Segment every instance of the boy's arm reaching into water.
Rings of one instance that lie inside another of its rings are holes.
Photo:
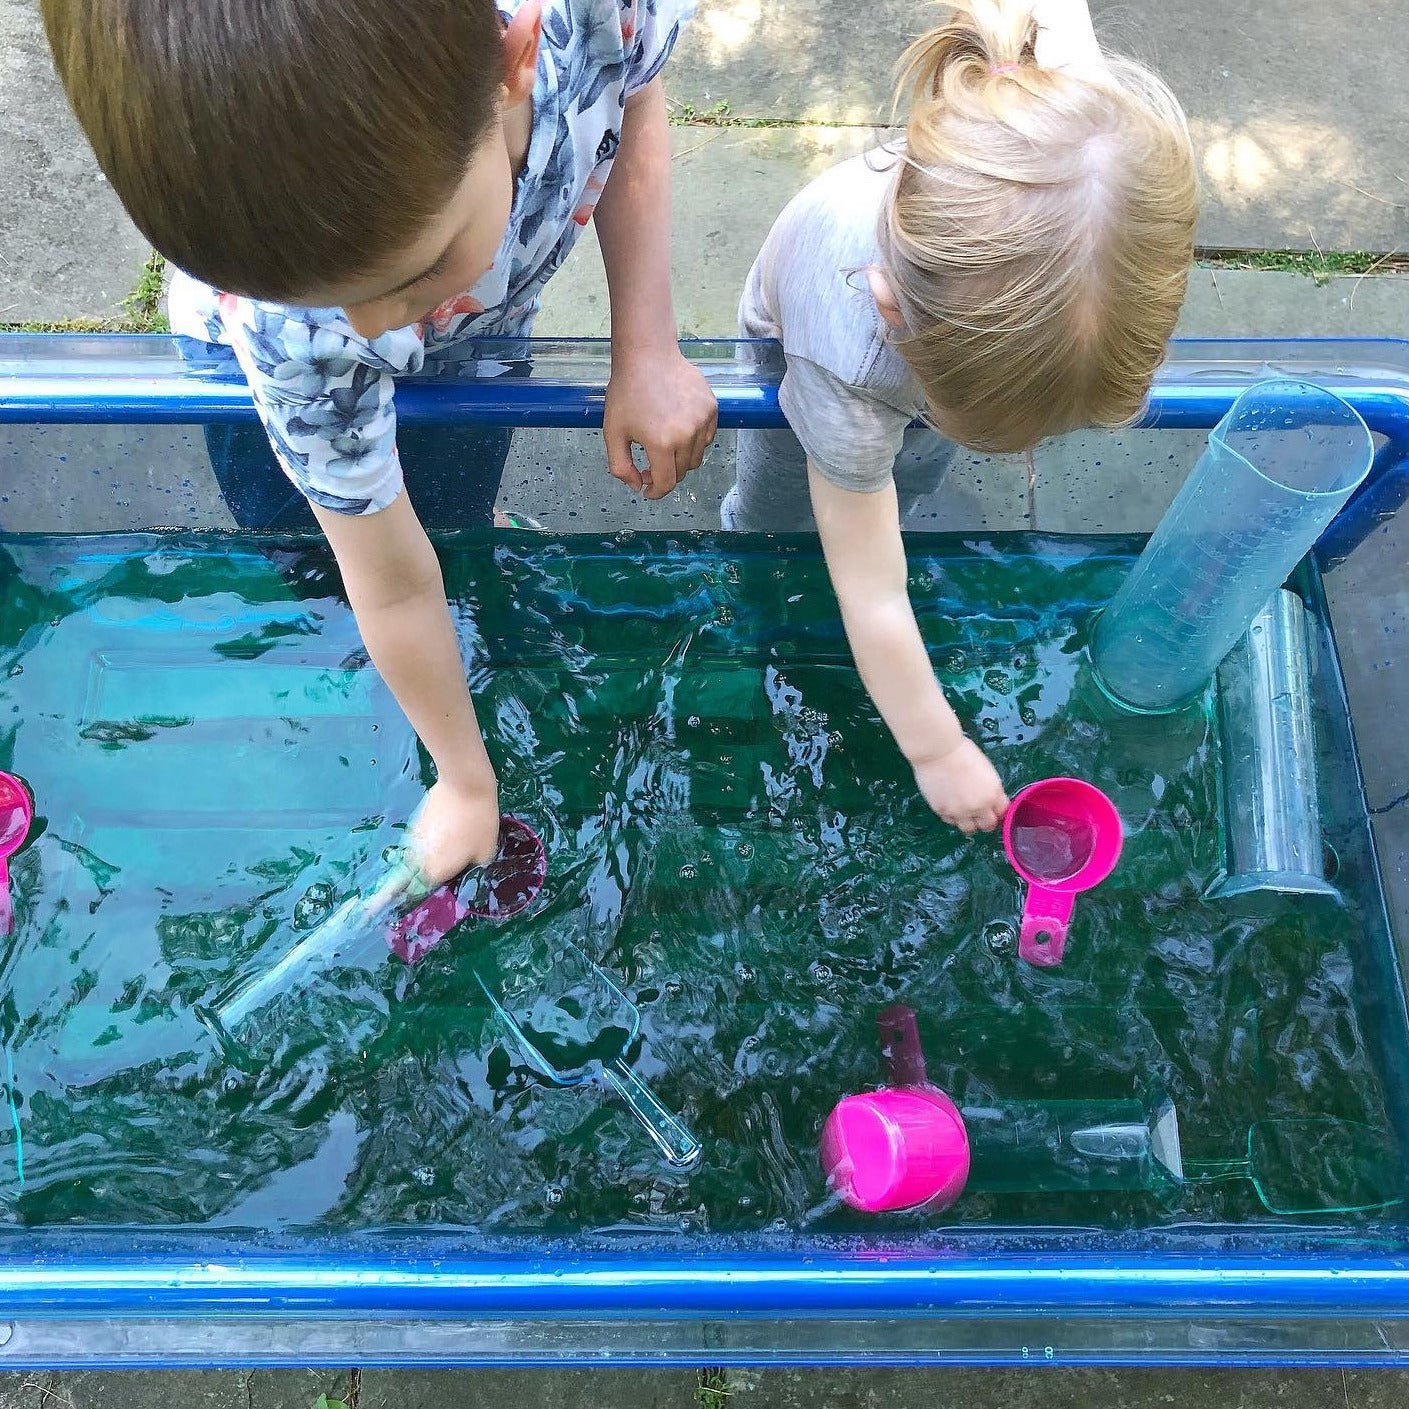
[[[875,492],[859,492],[834,486],[809,461],[808,478],[815,519],[848,638],[861,679],[915,773],[917,784],[931,807],[944,820],[969,833],[997,827],[1009,803],[997,773],[982,751],[965,735],[934,674],[906,589],[906,563],[894,485]]]
[[[440,885],[472,865],[487,864],[496,850],[499,827],[497,781],[478,727],[445,594],[440,565],[404,491],[385,511],[361,516],[340,514],[312,506],[338,561],[347,594],[371,660],[391,690],[436,765],[437,780],[411,823],[409,861],[428,886]]]
[[[626,99],[619,151],[594,213],[611,301],[611,375],[606,394],[603,432],[610,474],[649,499],[658,499],[670,492],[686,473],[698,467],[716,431],[716,401],[703,375],[680,354],[670,289],[670,143],[665,96],[659,77]],[[645,449],[650,468],[644,477],[632,462],[633,443]]]

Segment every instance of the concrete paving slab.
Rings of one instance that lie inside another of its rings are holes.
[[[655,502],[635,496],[608,474],[600,432],[536,429],[516,431],[495,506],[506,512],[528,514],[548,530],[561,533],[609,533],[621,530],[715,530],[719,528],[719,505],[733,482],[734,434],[723,432],[699,469],[691,473],[673,493]]]
[[[0,0],[0,322],[49,321],[119,313],[120,301],[133,291],[150,249],[102,177],[73,116],[53,68],[35,0]]]
[[[1291,0],[1227,12],[1213,0],[1171,7],[1152,0],[1097,5],[1099,23],[1117,43],[1155,61],[1185,97],[1200,145],[1208,208],[1200,236],[1204,244],[1387,249],[1409,248],[1409,101],[1399,87],[1364,82],[1363,55],[1370,52],[1385,75],[1409,69],[1409,33],[1387,0],[1347,0],[1336,12],[1340,32],[1356,34],[1355,44],[1324,42],[1325,13]],[[34,0],[0,0],[0,322],[111,314],[135,284],[148,249],[99,174],[53,73]],[[704,0],[671,69],[674,95],[704,111],[724,98],[737,114],[868,124],[886,119],[890,65],[922,18],[904,0],[878,0],[862,30],[846,0]],[[774,131],[690,126],[677,131],[676,236],[682,326],[701,327],[722,282],[736,296],[738,265],[722,251],[739,241],[751,256],[785,197],[824,160],[779,168]],[[873,134],[863,128],[847,139],[833,126],[819,134],[792,130],[783,141],[843,153],[869,143]],[[606,330],[606,308],[599,290],[584,290],[570,321],[574,332]]]
[[[1403,565],[1409,553],[1409,509],[1406,505],[1395,512],[1326,574],[1325,581],[1336,627],[1337,646],[1351,704],[1357,745],[1365,776],[1366,795],[1393,922],[1402,944],[1409,946],[1409,751],[1403,747],[1403,702],[1409,698],[1409,584],[1404,579]]]
[[[1374,1370],[1051,1370],[1034,1371],[857,1369],[785,1371],[729,1370],[728,1404],[774,1409],[939,1409],[963,1403],[977,1409],[1118,1409],[1265,1409],[1399,1409],[1409,1391],[1409,1372]],[[360,1409],[470,1409],[510,1402],[527,1409],[577,1409],[581,1404],[632,1405],[636,1409],[698,1409],[697,1375],[691,1370],[523,1370],[364,1370],[361,1377]],[[0,1373],[0,1409],[245,1409],[311,1409],[320,1392],[334,1393],[346,1385],[346,1374],[330,1371],[223,1371]]]
[[[634,497],[607,475],[598,432],[535,429],[516,432],[496,505],[503,511],[529,514],[548,530],[561,533],[631,530],[719,530],[720,504],[734,481],[734,433],[722,432],[703,463],[674,493],[657,502]],[[957,455],[938,490],[917,500],[904,521],[911,531],[995,531],[1030,527],[1025,457]]]
[[[697,1373],[686,1370],[601,1370],[363,1371],[358,1409],[498,1409],[504,1405],[516,1405],[523,1409],[583,1409],[587,1405],[630,1406],[634,1409],[699,1409]]]
[[[1401,1409],[1409,1393],[1409,1371],[1346,1370],[1343,1378],[1350,1409]]]
[[[735,326],[738,291],[771,220],[790,195],[823,165],[869,146],[876,133],[851,129],[721,131],[710,141],[711,128],[682,128],[673,133],[677,155],[677,188],[682,218],[677,220],[674,252],[678,317],[686,336],[727,336]],[[1177,331],[1180,336],[1266,337],[1291,336],[1409,336],[1409,276],[1394,274],[1336,277],[1321,285],[1307,275],[1272,271],[1199,268],[1191,273],[1189,296]],[[1090,433],[1047,444],[1037,451],[1037,527],[1050,532],[1149,532],[1201,452],[1203,433]],[[957,459],[939,496],[917,507],[910,527],[1000,528],[1028,526],[1025,461],[979,460]],[[590,231],[546,292],[539,332],[605,336],[610,326],[599,252]],[[703,232],[708,253],[697,261],[688,231]],[[711,498],[702,481],[691,486],[707,519]],[[610,510],[596,503],[578,516],[605,518]],[[748,210],[750,225],[734,224],[733,211]],[[569,494],[567,482],[559,481],[554,496]]]
[[[738,296],[753,260],[775,217],[792,195],[827,166],[874,145],[880,134],[875,128],[746,129],[685,127],[672,130],[675,182],[672,256],[677,320],[684,336],[728,336],[735,330]],[[1334,336],[1373,335],[1409,337],[1409,274],[1338,276],[1319,286],[1311,276],[1277,271],[1198,268],[1191,273],[1188,299],[1177,332],[1185,336]],[[606,284],[594,230],[591,226],[546,291],[537,329],[541,335],[606,336],[610,330]]]
[[[1033,527],[1030,505],[1027,459],[1023,456],[972,455],[964,452],[957,453],[936,494],[917,502],[904,519],[903,527],[909,531],[934,531],[953,532],[1018,530]]]
[[[1219,268],[1197,268],[1191,272],[1188,297],[1176,332],[1178,336],[1338,337],[1361,336],[1409,337],[1409,273],[1337,276],[1320,285],[1310,276],[1289,272]]]
[[[335,1398],[348,1385],[347,1371],[294,1369],[290,1370],[133,1371],[74,1371],[0,1374],[0,1409],[312,1409],[321,1393]]]
[[[849,1370],[731,1372],[731,1406],[742,1409],[755,1405],[778,1409],[908,1409],[912,1406],[966,1405],[979,1409],[1096,1409],[1102,1405],[1115,1409],[1271,1409],[1377,1409],[1409,1391],[1409,1374],[1398,1372],[1361,1372],[1353,1381],[1338,1370],[1277,1371],[1129,1370]]]
[[[1047,443],[1038,449],[1037,527],[1054,532],[1151,532],[1202,452],[1206,432],[1145,432],[1111,433],[1092,431]],[[1280,272],[1202,269],[1194,271],[1178,333],[1183,336],[1263,337],[1302,336],[1404,336],[1409,333],[1409,276],[1391,275],[1337,278],[1320,287],[1308,276]]]
[[[1206,192],[1200,242],[1215,246],[1392,250],[1409,247],[1409,99],[1395,77],[1409,70],[1409,29],[1391,0],[1344,0],[1331,11],[1296,0],[1230,6],[1219,0],[1092,0],[1098,29],[1108,46],[1149,63],[1174,87],[1189,115]],[[862,25],[850,0],[702,0],[666,75],[672,97],[703,112],[724,100],[736,116],[870,123],[889,119],[893,62],[937,12],[899,0],[879,0],[867,7]]]
[[[1062,533],[1147,533],[1153,530],[1199,457],[1206,442],[1206,432],[1160,431],[1103,432],[1098,430],[1071,435],[1041,445],[1035,453],[1037,475],[1035,525],[1040,531]]]
[[[874,129],[842,128],[760,129],[679,127],[672,130],[673,168],[672,252],[674,305],[683,336],[733,335],[742,283],[776,216],[799,189],[830,166],[874,146],[881,137]],[[595,228],[592,224],[547,288],[535,331],[542,335],[608,336],[610,331],[609,305]]]
[[[199,427],[33,426],[0,426],[0,528],[7,532],[117,532],[157,527],[195,529],[235,527],[214,479],[202,432]]]

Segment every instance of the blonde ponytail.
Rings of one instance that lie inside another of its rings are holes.
[[[951,21],[923,36],[910,45],[900,59],[896,98],[897,106],[908,95],[912,113],[922,113],[927,103],[944,97],[946,85],[954,89],[983,84],[990,78],[1016,73],[1026,65],[1035,65],[1037,25],[1030,5],[1001,4],[993,0],[975,0],[969,8],[957,10]]]
[[[1138,413],[1181,307],[1192,253],[1197,200],[1192,147],[1179,103],[1157,76],[1132,61],[1111,58],[1080,75],[1037,64],[1037,27],[1030,4],[969,0],[942,26],[913,43],[900,62],[897,101],[909,103],[905,146],[880,231],[882,263],[907,323],[899,347],[926,392],[931,415],[939,429],[972,448],[999,451],[1027,449],[1045,436],[1089,424],[1122,425]]]

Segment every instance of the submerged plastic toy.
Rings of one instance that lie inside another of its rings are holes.
[[[503,920],[519,913],[540,893],[546,878],[546,854],[541,838],[526,822],[507,816],[501,819],[500,851],[488,867],[467,872],[457,881],[437,889],[405,915],[387,922],[395,897],[384,888],[365,898],[358,896],[348,900],[273,966],[234,992],[213,1010],[224,1032],[232,1036],[247,1019],[292,987],[335,965],[371,965],[382,955],[384,946],[408,964],[417,962],[465,919]]]
[[[1019,941],[1019,957],[1036,966],[1049,967],[1061,963],[1076,895],[1099,884],[1109,875],[1119,857],[1123,839],[1121,819],[1111,800],[1096,787],[1079,779],[1062,777],[1042,780],[1024,787],[1013,799],[1003,822],[1003,841],[1009,861],[1028,886],[1024,902]]]
[[[901,1004],[880,1012],[877,1021],[889,1088],[843,1098],[823,1127],[821,1160],[831,1186],[848,1204],[870,1213],[926,1207],[936,1213],[951,1205],[966,1189],[1016,1193],[1131,1191],[1169,1196],[1188,1186],[1247,1179],[1265,1211],[1281,1217],[1371,1212],[1403,1203],[1405,1178],[1393,1141],[1384,1130],[1327,1116],[1257,1121],[1249,1127],[1243,1154],[1233,1159],[1185,1160],[1173,1101],[1154,1088],[1144,1100],[997,1101],[959,1105],[927,1082],[915,1013]]]
[[[386,940],[393,954],[412,965],[438,944],[456,926],[468,918],[502,921],[520,913],[537,897],[546,881],[547,864],[544,844],[536,831],[518,818],[502,817],[499,852],[486,868],[469,871],[453,883],[442,886],[393,924]]]
[[[516,965],[513,975],[515,993],[524,998],[506,998],[501,976],[492,970],[493,946],[484,945],[475,957],[474,978],[531,1066],[544,1078],[560,1086],[578,1085],[597,1076],[623,1100],[670,1164],[688,1168],[698,1161],[702,1146],[673,1113],[664,1106],[624,1058],[639,1033],[640,1012],[610,975],[569,940],[563,940],[536,965]],[[393,925],[387,942],[407,964],[416,962],[467,917],[501,920],[517,915],[539,894],[546,880],[546,851],[537,833],[516,818],[503,819],[499,856],[482,872],[471,873],[455,886],[442,887]]]
[[[969,1138],[962,1115],[951,1099],[936,1088],[888,1089],[846,1097],[834,1108],[822,1131],[821,1159],[828,1181],[849,1205],[870,1213],[929,1206],[936,1212],[953,1205],[967,1185],[971,1164]]]
[[[558,1086],[575,1086],[597,1077],[624,1101],[669,1164],[686,1169],[697,1163],[703,1147],[675,1113],[665,1106],[626,1059],[639,1034],[641,1012],[611,976],[574,942],[559,935],[550,946],[541,946],[531,966],[516,963],[510,976],[493,968],[492,946],[486,946],[475,955],[475,978],[500,1019],[514,1038],[530,1065],[543,1077]],[[514,997],[506,994],[506,977],[512,984]]]
[[[1217,697],[1222,794],[1223,873],[1207,894],[1253,916],[1291,905],[1301,909],[1311,902],[1334,913],[1344,902],[1327,876],[1320,810],[1315,732],[1312,709],[1312,669],[1306,610],[1298,594],[1279,588],[1217,670]]]
[[[33,804],[27,788],[20,779],[9,773],[0,772],[0,934],[9,935],[13,925],[13,914],[8,865],[10,859],[25,842],[33,822]]]
[[[914,1011],[898,1004],[879,1013],[877,1023],[891,1088],[844,1097],[829,1115],[822,1132],[821,1160],[830,1185],[849,1205],[869,1213],[922,1207],[941,1212],[969,1188],[993,1192],[1057,1192],[1148,1189],[1175,1186],[1184,1179],[1174,1104],[1163,1095],[1146,1102],[1132,1100],[995,1101],[958,1106],[949,1096],[927,1082]]]

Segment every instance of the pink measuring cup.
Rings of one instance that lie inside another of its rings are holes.
[[[388,934],[388,946],[402,961],[413,965],[467,917],[502,921],[518,914],[536,898],[546,881],[547,867],[546,850],[539,834],[525,822],[509,815],[501,818],[500,849],[487,867],[469,872],[456,881],[439,888],[395,922]]]
[[[852,1207],[868,1212],[885,1212],[925,1206],[936,1212],[951,1205],[963,1192],[970,1170],[970,1143],[961,1113],[947,1094],[928,1084],[915,1013],[901,1004],[882,1011],[877,1019],[888,1078],[895,1084],[881,1090],[845,1096],[830,1113],[821,1134],[821,1161],[830,1186]]]
[[[0,771],[0,934],[9,934],[13,926],[13,916],[8,865],[10,857],[22,846],[28,835],[33,821],[33,804],[27,788],[16,776]]]
[[[821,1160],[830,1185],[849,1205],[866,1212],[885,1212],[930,1205],[935,1211],[951,1205],[963,1191],[970,1168],[969,1143],[962,1116],[950,1098],[938,1089],[886,1089],[844,1097],[830,1113],[822,1132]]]
[[[1003,839],[1008,860],[1027,884],[1019,940],[1019,957],[1034,966],[1049,967],[1061,963],[1076,895],[1101,883],[1113,869],[1122,849],[1122,824],[1114,804],[1101,790],[1080,779],[1060,777],[1038,781],[1022,789],[1013,799],[1004,818]]]

